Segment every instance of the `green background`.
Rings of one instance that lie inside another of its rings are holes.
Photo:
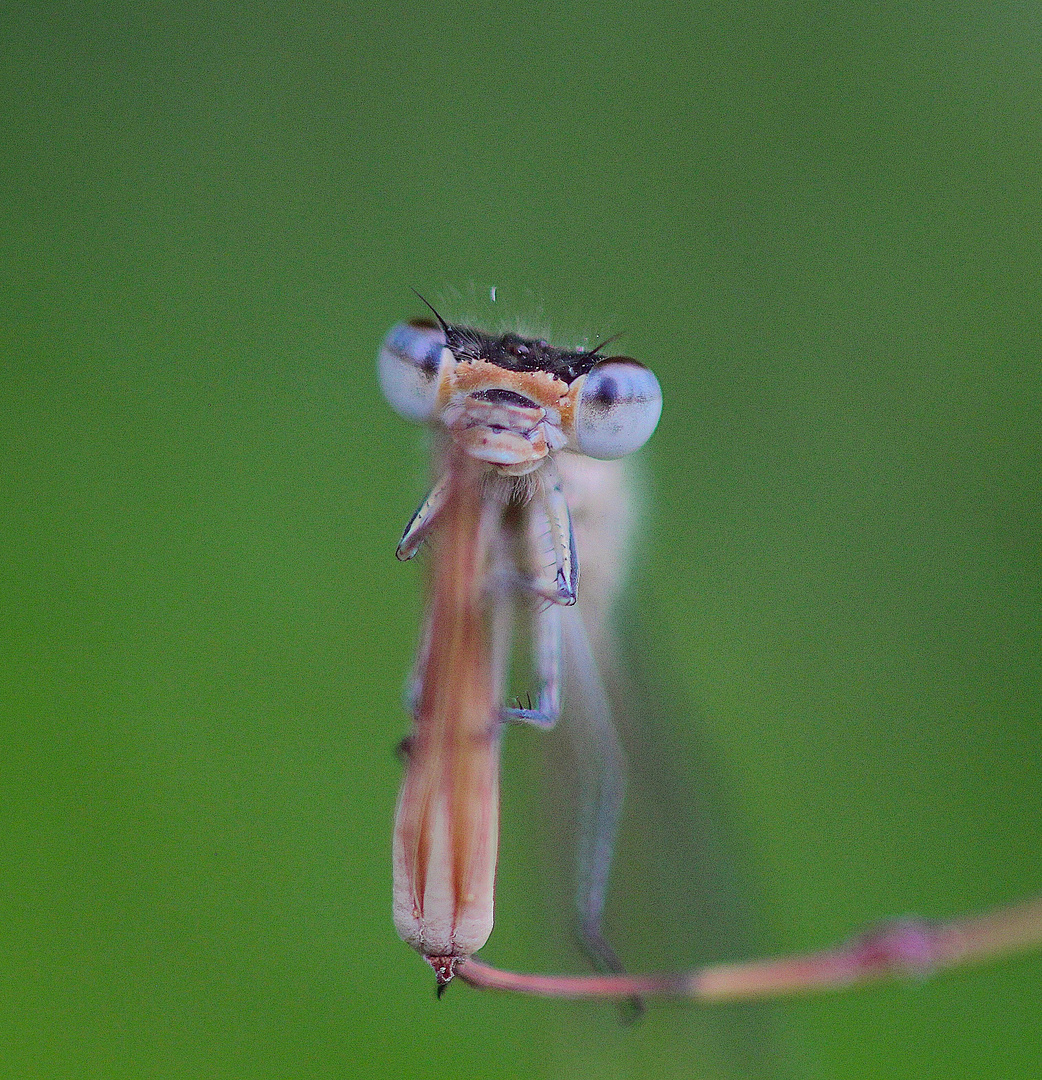
[[[689,906],[666,912],[651,899],[688,888],[644,878],[639,796],[623,842],[609,922],[633,969],[825,945],[887,915],[973,911],[1042,889],[1040,586],[1042,337],[1042,18],[1024,2],[580,5],[12,3],[3,12],[0,231],[2,606],[0,804],[0,1075],[15,1077],[1037,1077],[1042,1071],[1042,963],[1037,956],[848,995],[707,1010],[662,1003],[627,1028],[612,1007],[480,994],[458,985],[436,1003],[430,973],[390,926],[389,853],[405,675],[419,620],[419,570],[395,563],[392,549],[424,486],[423,439],[384,406],[374,380],[374,353],[388,325],[421,311],[413,286],[458,316],[527,312],[563,339],[625,331],[622,347],[657,370],[667,406],[644,462],[654,509],[637,596],[646,672],[663,687],[675,783],[710,791],[741,881],[745,944],[699,943]],[[508,745],[500,900],[489,960],[532,970],[581,969],[555,911],[532,735],[519,732]]]

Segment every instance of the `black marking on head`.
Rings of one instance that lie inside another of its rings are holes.
[[[505,389],[494,388],[474,393],[471,397],[476,400],[502,404],[515,405],[527,408],[535,407],[535,402],[521,394]]]
[[[559,349],[540,339],[529,339],[513,333],[495,337],[473,328],[453,325],[444,327],[448,346],[460,361],[485,360],[510,371],[519,372],[545,371],[568,384],[589,371],[602,358],[592,351]]]

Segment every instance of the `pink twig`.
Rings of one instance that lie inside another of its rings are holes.
[[[840,989],[901,976],[924,977],[940,969],[976,963],[1042,946],[1042,896],[1020,904],[940,924],[910,918],[883,924],[845,944],[809,954],[705,967],[679,973],[652,975],[533,975],[500,970],[471,957],[457,966],[458,977],[474,987],[573,999],[621,999],[633,997],[671,997],[706,1002],[756,999]]]

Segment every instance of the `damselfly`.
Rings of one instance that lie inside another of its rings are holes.
[[[621,801],[620,759],[579,604],[579,556],[570,501],[585,500],[590,490],[620,489],[613,479],[617,459],[641,447],[658,424],[663,400],[655,374],[633,359],[580,349],[566,350],[514,334],[496,336],[441,320],[417,321],[394,326],[379,353],[379,376],[384,395],[402,416],[434,427],[435,484],[406,528],[396,555],[408,560],[428,538],[432,549],[427,616],[409,692],[414,725],[404,745],[407,769],[398,804],[394,838],[394,918],[399,934],[431,963],[441,985],[453,977],[458,964],[482,946],[491,932],[498,835],[498,760],[503,725],[511,720],[546,728],[556,723],[561,707],[563,649],[567,649],[582,699],[571,702],[602,735],[587,822],[580,839],[578,904],[582,937],[603,968],[619,966],[600,929],[611,849]],[[502,701],[516,610],[531,622],[537,701],[507,708]],[[598,513],[616,517],[616,531],[624,526],[626,506],[601,502]]]
[[[495,335],[444,321],[435,311],[436,321],[416,320],[393,327],[379,352],[379,379],[384,394],[397,413],[434,430],[434,485],[405,529],[396,554],[405,561],[430,541],[427,612],[408,693],[414,727],[402,745],[407,764],[397,809],[393,843],[395,924],[401,937],[429,961],[442,988],[456,973],[473,985],[555,996],[620,998],[655,993],[709,1000],[772,995],[852,985],[896,973],[925,972],[1042,945],[1042,898],[945,923],[905,920],[875,928],[845,944],[810,954],[648,976],[625,974],[600,931],[612,846],[622,798],[621,758],[590,644],[602,635],[615,572],[593,575],[579,591],[579,557],[603,563],[601,547],[620,542],[628,527],[618,460],[641,447],[656,428],[663,403],[655,374],[628,356],[601,356],[602,348],[566,350],[512,333]],[[510,721],[551,728],[562,709],[562,671],[567,661],[573,695],[567,705],[600,737],[588,771],[586,820],[579,830],[577,897],[582,938],[604,974],[587,976],[531,975],[500,971],[470,958],[491,934],[498,839],[498,777],[501,734]],[[509,707],[502,701],[516,614],[530,622],[537,700]],[[583,548],[587,522],[598,519],[597,538]]]

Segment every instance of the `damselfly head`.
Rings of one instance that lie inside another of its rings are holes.
[[[385,338],[378,358],[380,387],[391,406],[406,419],[434,424],[445,430],[468,455],[508,475],[524,475],[535,470],[549,456],[563,448],[602,460],[625,456],[644,444],[656,428],[662,409],[661,391],[655,375],[638,361],[622,356],[601,357],[596,351],[562,349],[512,333],[495,336],[476,329],[446,323],[418,319],[396,325]]]

